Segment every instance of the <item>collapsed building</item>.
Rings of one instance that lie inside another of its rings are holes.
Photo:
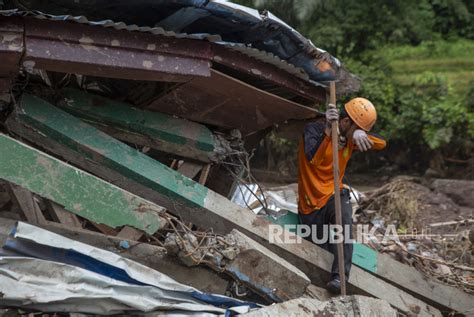
[[[265,304],[285,302],[307,296],[323,300],[329,299],[322,288],[329,279],[331,254],[304,240],[298,244],[268,243],[270,218],[261,217],[229,200],[243,178],[249,177],[248,162],[250,154],[260,140],[276,126],[298,124],[315,118],[326,101],[328,83],[336,80],[338,94],[348,94],[359,90],[360,80],[346,69],[338,59],[316,47],[307,39],[273,15],[223,1],[115,1],[113,5],[101,0],[52,2],[4,0],[0,13],[0,102],[1,116],[0,153],[0,176],[5,195],[1,221],[2,241],[10,241],[10,251],[41,258],[32,246],[12,242],[15,238],[34,241],[36,231],[39,244],[46,245],[59,237],[30,228],[27,222],[73,240],[118,253],[203,292],[245,298]],[[349,281],[349,293],[379,298],[406,315],[434,316],[472,311],[472,296],[459,289],[429,280],[414,268],[398,262],[359,244],[354,257],[354,268]],[[46,311],[68,311],[70,306],[41,304],[20,299],[0,304]],[[110,313],[124,309],[118,306],[104,311],[89,311],[85,306],[76,312]],[[86,247],[62,245],[83,254]],[[9,233],[16,223],[12,219],[20,220],[13,238]],[[12,289],[1,289],[7,299]]]

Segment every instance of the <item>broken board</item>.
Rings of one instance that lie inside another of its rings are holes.
[[[10,131],[27,139],[77,164],[88,171],[92,164],[96,167],[92,172],[102,177],[106,177],[100,174],[107,168],[118,171],[123,177],[113,179],[114,184],[125,184],[131,179],[155,191],[179,201],[189,206],[196,207],[203,206],[208,189],[146,155],[104,133],[96,128],[53,106],[39,98],[26,94],[21,98],[21,104],[6,122]],[[79,155],[70,153],[71,157],[66,157],[64,152],[56,153],[56,149],[49,148],[48,144],[56,143],[61,144]],[[35,132],[40,130],[42,134]]]
[[[209,129],[203,125],[182,119],[176,118],[169,115],[135,108],[128,104],[74,89],[63,89],[60,93],[63,98],[56,104],[66,111],[92,124],[109,134],[123,141],[150,147],[161,151],[201,161],[208,162],[216,156],[215,150],[217,146],[213,135]]]
[[[6,135],[0,133],[0,178],[16,184],[26,189],[63,206],[68,210],[87,219],[114,227],[128,225],[152,234],[164,225],[165,221],[160,218],[158,213],[164,210],[155,204],[123,190],[92,175],[63,162]]]

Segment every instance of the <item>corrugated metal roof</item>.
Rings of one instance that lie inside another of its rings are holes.
[[[177,33],[172,31],[168,31],[160,27],[142,27],[134,24],[128,25],[123,22],[116,22],[111,20],[93,21],[88,20],[86,16],[54,15],[48,14],[38,11],[22,11],[14,9],[16,10],[0,10],[0,15],[7,16],[31,16],[39,19],[43,19],[55,21],[68,21],[95,26],[99,26],[107,28],[112,28],[118,30],[122,30],[142,32],[151,33],[157,35],[179,38],[184,38],[202,40],[207,40],[213,42],[223,41],[220,35],[214,35],[203,33],[202,34],[196,33],[191,34],[183,33]]]
[[[259,50],[240,43],[233,43],[227,42],[221,41],[223,42],[215,42],[234,50],[239,51],[244,54],[264,62],[272,64],[282,69],[295,76],[311,82],[315,85],[320,85],[320,84],[311,80],[306,72],[301,68],[299,68],[283,60],[276,56],[272,53]]]
[[[283,60],[269,52],[262,51],[241,43],[234,43],[223,41],[220,35],[201,33],[187,34],[189,33],[179,33],[172,31],[168,31],[160,27],[142,27],[135,25],[128,25],[123,22],[116,22],[111,20],[91,21],[84,16],[59,15],[59,16],[43,13],[39,11],[2,10],[0,10],[0,15],[7,16],[30,16],[39,19],[43,19],[55,21],[69,21],[82,24],[87,24],[93,26],[98,26],[106,28],[112,28],[118,30],[126,30],[132,32],[144,32],[162,36],[200,40],[204,40],[228,47],[230,49],[236,50],[256,59],[276,66],[297,77],[311,82],[315,85],[321,85],[311,80],[304,70],[293,65]]]

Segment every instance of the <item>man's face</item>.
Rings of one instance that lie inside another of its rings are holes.
[[[345,136],[347,138],[351,138],[355,130],[359,128],[358,127],[349,117],[344,117],[346,118],[341,119],[339,125],[341,135]]]

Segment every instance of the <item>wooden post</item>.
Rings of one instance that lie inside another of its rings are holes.
[[[206,182],[208,177],[211,165],[212,164],[206,164],[208,165],[204,166],[201,172],[200,178],[199,179],[199,183],[203,185],[205,185]]]
[[[47,221],[42,213],[38,204],[35,200],[33,193],[26,189],[11,183],[10,182],[9,189],[11,194],[17,204],[25,217],[27,221],[33,224],[46,224]]]
[[[49,200],[45,202],[48,208],[49,212],[49,213],[53,219],[54,220],[68,227],[75,228],[82,228],[82,225],[78,217],[73,213],[66,210],[60,205],[54,202],[54,201]]]
[[[339,173],[338,150],[339,136],[338,121],[332,121],[331,124],[332,150],[333,154],[333,165],[334,187],[334,193],[336,224],[342,228],[342,223],[341,204],[339,182]],[[343,239],[337,246],[338,266],[339,270],[339,274],[341,286],[341,295],[346,296],[346,281],[345,276],[344,253],[344,236]],[[336,106],[336,101],[335,82],[330,82],[330,104]]]

